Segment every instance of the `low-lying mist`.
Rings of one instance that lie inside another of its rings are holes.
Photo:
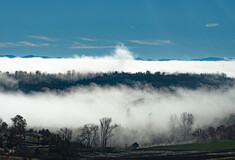
[[[101,117],[112,117],[113,121],[114,122],[130,129],[140,130],[144,130],[150,127],[156,132],[161,132],[167,129],[169,118],[171,114],[176,114],[180,115],[183,112],[189,112],[195,115],[195,127],[204,124],[210,124],[216,117],[220,118],[230,113],[235,112],[235,88],[223,90],[210,90],[203,88],[195,90],[188,90],[179,88],[175,89],[175,92],[170,92],[166,89],[156,90],[149,88],[141,89],[143,90],[130,88],[124,86],[114,87],[99,87],[95,85],[94,86],[73,88],[70,92],[52,92],[24,94],[19,92],[11,93],[0,92],[0,114],[3,120],[9,123],[11,118],[18,114],[22,115],[28,121],[28,127],[71,127],[76,128],[88,123],[93,123],[98,124]]]

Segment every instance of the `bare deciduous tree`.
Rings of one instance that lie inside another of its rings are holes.
[[[101,118],[100,121],[101,137],[100,136],[101,142],[101,148],[105,148],[107,144],[108,139],[113,136],[112,131],[115,128],[119,126],[117,124],[111,125],[112,119],[110,118]]]
[[[72,138],[72,130],[71,130],[67,128],[61,128],[59,132],[58,130],[59,137],[60,136],[64,142],[70,142],[70,141]]]
[[[176,114],[174,114],[170,116],[169,123],[169,127],[170,141],[173,142],[176,140],[177,136],[178,132],[177,134],[178,130],[178,126],[179,122]]]
[[[181,114],[181,119],[180,128],[182,135],[182,137],[183,141],[187,141],[190,137],[192,134],[192,127],[194,123],[195,119],[193,115],[194,114],[184,112],[184,113]]]
[[[80,142],[81,143],[86,147],[93,147],[96,143],[98,139],[98,133],[97,135],[98,129],[98,125],[91,124],[87,124],[85,125],[84,125],[81,131],[81,133],[78,138],[78,139]]]

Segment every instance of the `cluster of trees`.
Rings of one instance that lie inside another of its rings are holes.
[[[180,118],[178,118],[175,114],[170,116],[169,125],[169,139],[170,143],[180,143],[190,141],[192,137],[193,129],[193,125],[195,120],[194,115],[190,113],[185,112],[181,114]]]
[[[117,124],[111,125],[112,119],[110,118],[101,118],[100,121],[100,128],[98,125],[92,124],[88,124],[83,126],[81,130],[81,132],[77,137],[77,141],[85,147],[97,147],[99,144],[100,141],[100,146],[103,150],[107,145],[108,140],[113,136],[112,130],[119,126]],[[99,136],[98,132],[99,134],[100,132],[100,138]]]
[[[13,124],[9,127],[7,123],[0,120],[0,155],[8,155],[21,156],[45,158],[45,156],[52,155],[54,152],[54,158],[58,156],[61,157],[66,157],[71,156],[75,143],[77,147],[89,148],[96,147],[103,149],[107,148],[107,143],[109,139],[113,136],[112,130],[118,126],[117,124],[111,125],[112,119],[110,118],[100,118],[100,126],[93,124],[87,124],[82,127],[80,132],[76,139],[72,141],[72,130],[68,128],[62,128],[56,132],[52,132],[47,129],[34,130],[32,129],[27,130],[26,128],[27,124],[25,119],[21,115],[17,115],[11,119]],[[34,148],[34,150],[29,150],[29,146],[31,146],[31,149]],[[45,151],[45,147],[48,148],[48,152]],[[5,149],[1,152],[1,148]]]
[[[98,130],[99,126],[94,124],[88,124],[84,125],[82,129],[81,130],[80,136],[79,134],[77,137],[77,141],[81,143],[84,147],[89,147],[87,148],[91,147],[98,146],[98,141],[99,139],[98,134]]]
[[[230,114],[230,115],[219,122],[221,123],[220,125],[215,127],[216,126],[210,126],[202,128],[196,128],[192,135],[193,135],[194,138],[196,142],[211,142],[223,140],[228,140],[235,139],[235,114]]]
[[[211,126],[207,128],[203,129],[202,128],[198,128],[193,132],[193,136],[197,143],[198,142],[211,142],[223,140],[230,140],[235,138],[235,124],[227,126],[223,125],[216,127]]]
[[[25,135],[26,131],[25,127],[27,126],[26,120],[25,120],[22,116],[18,115],[11,119],[13,123],[14,124],[10,127],[9,128],[7,123],[2,121],[2,118],[0,121],[0,147],[7,148],[11,148],[18,145],[21,141],[22,137]]]
[[[147,85],[152,87],[158,89],[162,87],[170,87],[168,88],[177,87],[181,87],[190,89],[194,89],[205,86],[211,88],[218,88],[222,86],[227,86],[229,87],[234,85],[235,79],[226,77],[226,74],[192,74],[186,73],[184,74],[180,73],[170,74],[158,72],[154,73],[150,73],[148,70],[146,73],[128,73],[122,72],[100,73],[95,73],[81,74],[74,71],[69,71],[64,74],[52,74],[42,73],[38,71],[34,73],[29,73],[21,71],[16,71],[15,73],[11,73],[7,72],[4,73],[0,72],[0,87],[8,91],[12,91],[19,90],[25,93],[28,93],[32,91],[40,91],[42,92],[46,90],[64,90],[76,86],[87,86],[93,84],[100,86],[110,86],[125,85],[129,87],[138,87],[143,88]],[[4,79],[10,79],[7,81]]]
[[[217,120],[217,124],[207,126],[207,127],[198,128],[194,129],[193,127],[195,119],[193,114],[185,112],[181,114],[179,118],[174,114],[170,116],[169,123],[169,137],[168,139],[169,143],[175,143],[196,142],[210,142],[224,140],[228,140],[235,139],[235,114],[231,114],[227,117],[221,120]]]

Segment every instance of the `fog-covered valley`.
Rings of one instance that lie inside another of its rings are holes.
[[[139,133],[137,139],[141,139],[145,132],[151,130],[151,134],[161,134],[168,131],[169,127],[169,120],[170,116],[175,114],[180,117],[183,112],[192,113],[195,118],[194,128],[201,126],[214,124],[217,119],[221,119],[234,112],[235,93],[233,74],[233,70],[224,70],[223,67],[227,67],[233,64],[233,61],[210,62],[185,62],[177,61],[163,62],[135,61],[132,53],[123,46],[118,46],[113,56],[99,57],[83,57],[72,59],[51,59],[33,58],[29,59],[17,58],[10,59],[0,58],[0,61],[5,61],[12,65],[5,64],[8,69],[3,70],[0,75],[0,98],[1,116],[3,120],[10,124],[13,116],[19,114],[28,120],[28,127],[51,128],[71,127],[75,129],[90,123],[99,124],[99,119],[103,117],[111,117],[113,121],[122,127]],[[170,69],[161,69],[162,65],[166,64]],[[63,70],[61,70],[59,63],[63,64]],[[18,71],[13,65],[19,66]],[[196,63],[200,67],[195,67]],[[190,72],[185,71],[190,68]],[[56,64],[57,67],[51,67]],[[138,64],[137,67],[132,64]],[[177,65],[176,69],[173,64]],[[102,61],[102,65],[98,64]],[[212,67],[216,63],[216,67]],[[102,69],[95,70],[100,67]],[[146,133],[145,137],[149,137]],[[109,63],[113,61],[116,63]]]

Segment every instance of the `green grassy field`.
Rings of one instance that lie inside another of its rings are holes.
[[[199,143],[187,144],[177,145],[161,146],[151,147],[151,149],[161,149],[178,150],[208,150],[225,149],[235,149],[235,140],[228,140],[226,141],[215,142],[207,143]]]

